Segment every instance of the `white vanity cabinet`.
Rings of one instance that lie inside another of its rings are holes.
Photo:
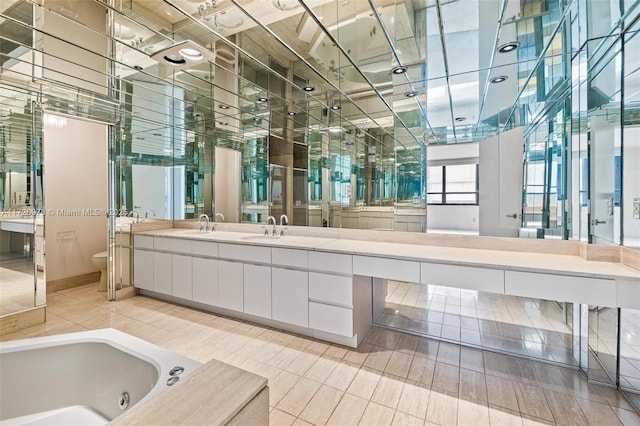
[[[218,263],[218,301],[217,306],[236,311],[242,312],[244,307],[244,272],[243,263],[219,260]]]
[[[159,293],[170,295],[172,294],[172,254],[161,252],[153,252],[153,273],[154,277],[153,282],[153,290]]]
[[[134,249],[134,284],[136,288],[148,290],[154,290],[154,252],[140,249]]]
[[[202,303],[209,305],[218,306],[218,260],[198,257],[192,257],[192,294],[193,300]]]
[[[244,273],[243,281],[244,283],[244,313],[253,315],[264,318],[271,318],[272,301],[271,292],[272,294],[271,267],[260,265],[244,264],[243,274]]]
[[[309,310],[308,289],[308,272],[304,271],[274,267],[272,267],[272,318],[275,320],[307,328],[309,324],[308,312]]]
[[[172,254],[172,289],[171,293],[173,296],[189,300],[193,300],[192,285],[192,257],[189,255],[180,255]]]

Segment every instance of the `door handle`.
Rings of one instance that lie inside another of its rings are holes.
[[[592,221],[592,225],[596,226],[597,225],[602,224],[606,224],[606,221],[602,220],[593,219]]]
[[[511,218],[516,219],[518,218],[518,215],[515,213],[511,214],[508,214],[504,216]]]

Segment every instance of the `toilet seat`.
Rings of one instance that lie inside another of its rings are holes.
[[[102,259],[102,258],[106,259],[108,256],[108,251],[102,251],[104,252],[100,252],[93,255],[93,258],[98,259]]]

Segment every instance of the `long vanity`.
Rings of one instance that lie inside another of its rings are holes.
[[[538,241],[536,245],[528,241],[526,252],[520,241],[495,238],[459,237],[456,248],[439,240],[403,237],[401,233],[390,234],[380,231],[352,231],[318,230],[302,235],[264,235],[258,226],[221,224],[216,232],[204,232],[191,228],[175,228],[134,231],[134,284],[140,293],[353,347],[359,346],[374,318],[384,305],[387,280],[439,285],[494,293],[611,307],[640,308],[640,275],[635,258],[624,263],[612,253],[613,248],[597,253],[577,241]]]

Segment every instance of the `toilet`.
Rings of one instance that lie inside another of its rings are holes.
[[[92,260],[93,264],[100,270],[100,278],[99,291],[107,291],[107,264],[108,252],[103,250],[103,252],[97,253],[93,255]]]

